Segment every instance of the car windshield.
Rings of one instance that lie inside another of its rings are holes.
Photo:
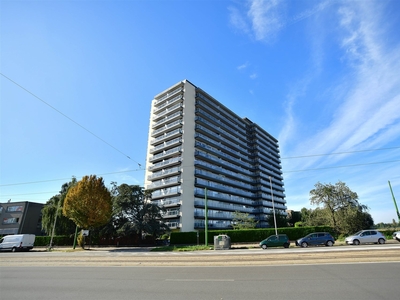
[[[361,234],[363,232],[361,231],[358,232],[353,235],[357,236]]]

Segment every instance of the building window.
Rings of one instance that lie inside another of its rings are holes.
[[[23,206],[11,206],[7,207],[7,212],[22,212],[23,210]]]
[[[2,223],[5,224],[13,224],[18,223],[19,219],[20,218],[4,218]]]

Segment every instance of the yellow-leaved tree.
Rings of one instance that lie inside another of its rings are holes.
[[[69,190],[64,201],[63,210],[63,215],[71,219],[79,227],[85,229],[91,229],[96,228],[105,224],[109,221],[112,215],[112,199],[110,191],[105,186],[102,177],[97,178],[95,174],[88,176],[84,176],[76,185],[69,189]]]

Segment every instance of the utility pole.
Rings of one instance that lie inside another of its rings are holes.
[[[391,192],[392,196],[395,206],[399,222],[400,224],[400,215],[397,205],[393,191],[389,180],[388,182]]]
[[[61,201],[61,199],[59,199],[56,210],[54,222],[52,230],[51,238],[48,250],[51,250],[53,246],[53,239],[55,231],[56,223],[59,209]]]
[[[207,188],[205,188],[205,246],[208,246],[208,214],[207,197]]]
[[[272,178],[273,177],[269,176],[270,182],[271,197],[272,201],[273,211],[274,224],[275,230],[275,235],[278,235],[277,230],[276,217],[274,203],[273,195],[272,184]]]

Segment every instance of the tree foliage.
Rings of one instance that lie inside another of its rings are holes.
[[[94,175],[86,176],[74,186],[70,188],[66,196],[63,207],[63,215],[74,221],[74,222],[78,227],[86,229],[92,229],[104,225],[110,220],[112,213],[112,206],[111,193],[105,186],[102,177],[97,178],[95,174]]]
[[[275,210],[275,219],[274,218],[273,210],[267,217],[267,221],[270,227],[275,227],[275,221],[276,219],[276,226],[277,228],[286,227],[288,226],[288,221],[286,215],[277,210]]]
[[[71,181],[62,185],[60,192],[56,195],[52,197],[47,201],[42,210],[42,229],[47,233],[45,234],[51,235],[53,228],[56,216],[57,215],[55,230],[54,235],[67,235],[73,233],[75,229],[75,225],[73,221],[66,217],[62,213],[64,200],[69,188],[76,184],[76,179],[73,177]]]
[[[137,185],[132,185],[122,184],[118,186],[114,182],[113,193],[114,214],[112,222],[117,230],[117,234],[125,236],[133,234],[138,234],[141,239],[144,234],[149,234],[155,238],[164,234],[169,231],[169,228],[162,220],[163,209],[150,201],[151,193],[150,191],[146,191],[141,187]]]
[[[247,213],[243,213],[238,211],[234,211],[233,214],[232,224],[233,229],[237,230],[244,229],[251,229],[255,228],[258,222],[252,217]]]
[[[310,191],[310,203],[313,205],[321,206],[314,210],[302,209],[302,220],[305,225],[314,226],[326,225],[331,226],[340,233],[346,234],[363,229],[373,227],[373,220],[371,216],[368,212],[368,207],[359,203],[357,193],[354,192],[344,183],[340,181],[334,185],[330,184],[322,184],[319,182],[315,184],[315,188]]]

